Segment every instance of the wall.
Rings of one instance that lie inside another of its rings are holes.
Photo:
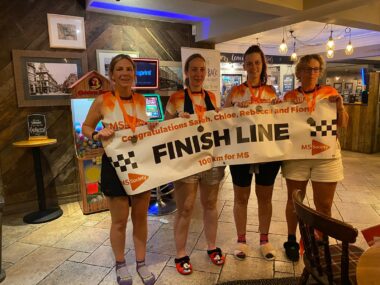
[[[180,61],[180,46],[196,47],[192,34],[190,25],[152,21],[88,12],[75,0],[62,0],[58,1],[42,0],[15,0],[0,2],[0,27],[1,35],[0,44],[1,48],[0,55],[0,182],[0,191],[5,199],[5,212],[13,212],[23,210],[28,211],[37,207],[32,155],[30,150],[12,147],[12,142],[27,139],[26,116],[32,113],[46,113],[48,128],[48,135],[52,138],[57,138],[58,144],[42,148],[42,160],[46,193],[49,203],[54,203],[56,194],[60,203],[77,200],[77,166],[74,157],[74,149],[71,125],[71,111],[69,106],[58,107],[50,106],[46,107],[18,108],[16,94],[11,55],[11,49],[40,50],[55,50],[49,48],[49,43],[46,13],[80,16],[85,18],[85,24],[88,65],[89,70],[96,69],[96,49],[123,50],[138,50],[141,57],[154,57],[167,61]],[[210,47],[207,43],[204,47]]]

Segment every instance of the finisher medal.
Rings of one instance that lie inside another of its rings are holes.
[[[138,139],[136,135],[134,135],[131,137],[131,141],[133,144],[137,143]]]
[[[200,124],[197,128],[198,132],[203,132],[204,131],[204,127],[201,125]]]
[[[263,109],[264,108],[260,105],[258,105],[257,107],[256,105],[256,110],[257,112],[261,112]]]
[[[313,118],[311,117],[310,116],[307,120],[307,123],[310,125],[314,124],[315,122]]]

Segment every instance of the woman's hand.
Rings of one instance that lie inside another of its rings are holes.
[[[152,131],[155,127],[156,129],[156,127],[158,124],[158,122],[148,122],[147,125],[149,130]]]
[[[303,95],[302,97],[297,97],[293,99],[293,103],[295,104],[299,104],[303,103],[305,99]]]
[[[178,112],[178,117],[183,118],[190,118],[190,114],[187,112],[186,112],[180,111],[182,112]]]
[[[273,105],[274,105],[282,103],[284,101],[282,99],[276,97],[276,98],[273,99],[269,102]]]
[[[328,98],[330,102],[334,102],[336,103],[336,107],[338,111],[344,109],[343,100],[342,96],[338,95],[333,95],[335,96],[331,96]]]
[[[102,128],[104,129],[100,130],[96,136],[96,137],[94,136],[96,140],[108,139],[114,135],[114,130],[113,130],[109,128]]]
[[[215,107],[215,110],[213,110],[217,113],[218,113],[223,109],[220,107]]]
[[[240,108],[246,108],[250,105],[251,101],[249,100],[245,100],[247,101],[237,102],[233,105],[236,106]]]

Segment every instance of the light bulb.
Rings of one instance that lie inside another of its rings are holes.
[[[298,57],[295,51],[291,54],[290,60],[291,58],[291,61],[297,61],[298,59]]]
[[[327,49],[330,50],[334,49],[335,44],[334,41],[331,36],[330,37],[326,45]]]
[[[284,39],[283,38],[282,42],[279,47],[279,53],[282,54],[286,54],[288,50],[288,47]]]
[[[345,54],[348,55],[352,55],[354,51],[353,44],[352,46],[351,41],[349,41],[349,42],[345,49]]]
[[[328,49],[327,52],[326,56],[328,57],[326,58],[333,58],[334,56],[334,50],[332,49]]]

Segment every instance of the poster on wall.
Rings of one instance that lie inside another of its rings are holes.
[[[206,60],[206,78],[204,82],[204,88],[212,92],[216,95],[218,106],[220,103],[220,52],[215,50],[194,48],[181,47],[182,70],[184,70],[184,66],[187,58],[193,54],[198,53],[202,55]],[[185,75],[183,72],[183,78],[185,81]]]
[[[294,76],[293,74],[283,75],[283,92],[285,93],[294,89]]]

